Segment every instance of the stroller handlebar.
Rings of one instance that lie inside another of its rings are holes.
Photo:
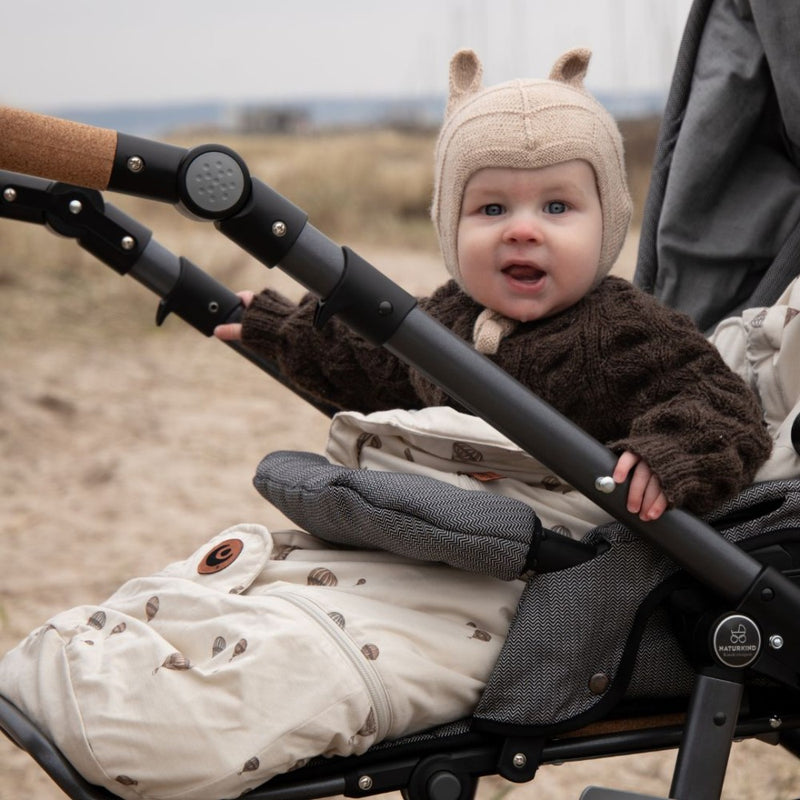
[[[97,190],[108,188],[117,145],[117,132],[31,112],[0,106],[0,128],[3,132],[0,142],[0,168],[61,181]]]

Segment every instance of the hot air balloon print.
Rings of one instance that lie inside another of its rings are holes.
[[[364,447],[371,447],[377,449],[382,449],[382,442],[379,436],[365,431],[364,433],[360,434],[356,442],[356,453],[359,458]]]
[[[470,621],[466,623],[468,627],[474,628],[472,635],[468,638],[475,639],[481,641],[491,641],[492,637],[491,634],[486,631],[479,628],[475,623]]]
[[[573,490],[570,485],[563,483],[560,479],[553,475],[548,475],[542,479],[541,484],[547,491],[558,492],[566,494]]]
[[[252,757],[246,761],[241,770],[238,774],[240,775],[249,772],[256,771],[260,765],[260,760],[256,757]]]
[[[470,444],[462,442],[454,442],[452,448],[452,456],[453,460],[461,462],[479,462],[483,460],[483,454]]]
[[[238,641],[234,647],[233,653],[229,661],[232,661],[236,657],[242,654],[246,651],[248,644],[246,639],[243,638]]]
[[[96,629],[101,630],[105,626],[106,622],[106,614],[101,610],[91,615],[89,619],[87,620],[87,624]]]
[[[296,550],[301,549],[300,547],[293,545],[283,545],[275,548],[272,553],[271,560],[280,561],[285,560],[290,554]]]
[[[368,715],[364,723],[357,733],[358,736],[366,737],[374,735],[377,731],[377,725],[376,716],[373,708],[370,708]]]
[[[160,666],[153,670],[153,675],[161,668],[178,671],[188,670],[192,668],[191,662],[186,656],[179,652],[173,652],[164,660]]]
[[[149,623],[159,611],[160,602],[158,596],[153,596],[148,599],[145,606],[146,619]]]
[[[335,611],[331,611],[328,615],[337,626],[343,629],[345,628],[345,617],[339,612]]]
[[[310,572],[307,577],[307,585],[330,586],[334,586],[338,585],[338,580],[336,576],[331,570],[324,567],[317,567]]]
[[[378,646],[372,643],[366,643],[361,649],[362,654],[369,660],[375,660],[379,657],[380,653]]]
[[[219,654],[225,649],[226,645],[226,640],[221,636],[217,636],[214,641],[212,647],[212,658]]]

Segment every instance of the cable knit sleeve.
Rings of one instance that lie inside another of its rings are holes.
[[[418,408],[421,404],[409,380],[409,368],[385,349],[371,345],[337,320],[330,320],[320,329],[314,328],[313,323],[317,302],[315,296],[308,294],[297,305],[275,291],[267,289],[256,296],[244,315],[242,322],[242,342],[248,349],[276,363],[280,371],[291,383],[324,402],[339,408],[368,412],[398,407]]]
[[[632,289],[623,293],[627,310],[619,310],[624,317],[615,327],[615,320],[605,319],[605,330],[615,329],[598,348],[608,376],[604,382],[621,407],[626,400],[630,408],[627,433],[608,444],[616,452],[631,451],[643,457],[659,477],[671,505],[686,507],[696,513],[707,513],[751,483],[757,470],[768,456],[772,447],[757,399],[743,381],[726,366],[716,349],[705,339],[688,317],[664,308],[649,296]]]

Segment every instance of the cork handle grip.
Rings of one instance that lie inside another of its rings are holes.
[[[117,145],[117,132],[34,113],[0,106],[0,168],[103,191],[108,187]]]

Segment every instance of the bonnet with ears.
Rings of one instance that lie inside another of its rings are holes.
[[[566,52],[555,63],[547,80],[518,80],[483,88],[481,62],[472,50],[460,50],[451,60],[448,104],[436,147],[433,203],[431,212],[447,269],[457,282],[462,282],[457,257],[457,231],[464,189],[471,175],[483,168],[539,168],[575,159],[586,160],[594,170],[602,210],[603,234],[597,282],[610,271],[623,245],[631,215],[631,201],[627,186],[621,135],[613,118],[586,90],[583,83],[591,55],[590,50],[578,48]]]

